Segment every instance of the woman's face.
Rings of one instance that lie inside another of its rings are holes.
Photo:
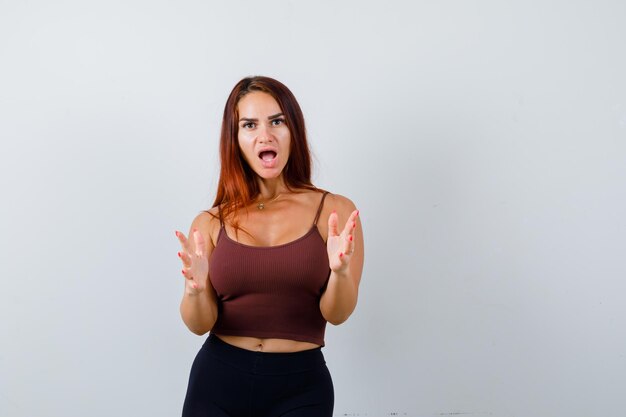
[[[238,144],[249,166],[262,178],[267,179],[279,177],[288,161],[290,148],[291,136],[283,114],[276,100],[269,94],[262,92],[252,92],[245,95],[238,103],[239,118],[238,123]]]

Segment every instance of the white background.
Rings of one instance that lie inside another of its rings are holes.
[[[623,260],[626,249],[626,4],[622,1],[262,1],[0,1],[0,184],[2,192],[0,284],[0,415],[8,417],[180,416],[190,365],[204,339],[187,331],[177,312],[183,288],[175,229],[186,232],[193,217],[212,203],[217,179],[217,144],[223,105],[232,86],[244,76],[260,74],[275,77],[290,87],[303,106],[315,159],[315,184],[351,198],[361,210],[366,243],[366,263],[357,311],[345,325],[328,328],[325,354],[336,385],[336,416],[607,416],[622,412],[626,380],[626,267]]]

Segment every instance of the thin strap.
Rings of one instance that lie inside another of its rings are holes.
[[[315,219],[314,220],[313,225],[316,225],[320,215],[326,195],[330,192],[326,191],[325,191],[322,196],[321,201],[318,208]]]

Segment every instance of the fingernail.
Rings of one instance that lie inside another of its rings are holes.
[[[343,252],[340,252],[339,256],[340,260],[343,256],[344,255]]]
[[[181,270],[181,272],[184,276],[184,270]]]
[[[175,231],[175,234],[178,238],[179,232],[178,231]]]
[[[353,237],[351,234],[349,237],[350,242],[351,241],[353,241]]]
[[[357,227],[356,226],[356,222],[353,222],[353,228]]]
[[[360,212],[361,211],[357,210],[356,216],[358,216]]]

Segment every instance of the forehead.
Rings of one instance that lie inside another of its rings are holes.
[[[277,101],[269,94],[264,92],[255,91],[245,95],[239,102],[237,106],[240,117],[260,117],[274,115],[281,112],[281,109]]]

